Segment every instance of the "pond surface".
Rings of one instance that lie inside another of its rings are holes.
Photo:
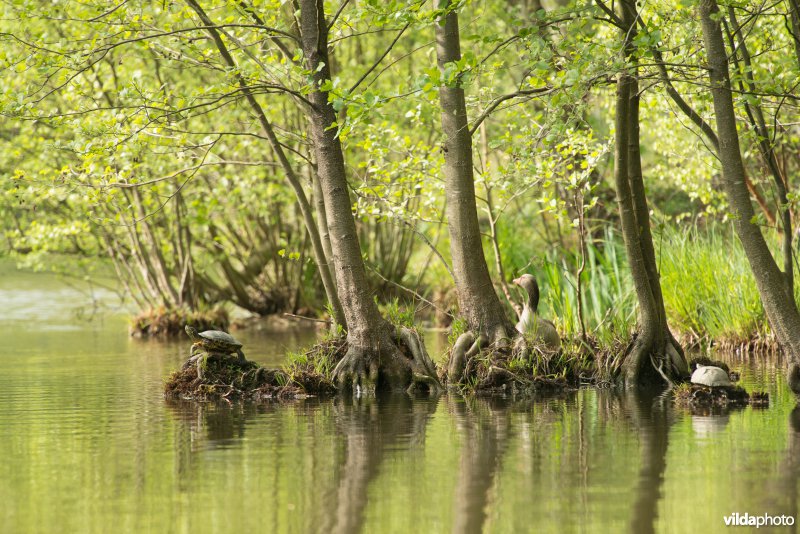
[[[744,409],[720,416],[697,416],[675,409],[663,400],[589,389],[558,396],[520,402],[442,397],[431,401],[404,398],[296,402],[255,406],[166,402],[162,395],[164,379],[188,356],[189,340],[166,343],[128,339],[123,317],[85,323],[74,311],[76,306],[92,307],[90,296],[48,277],[5,273],[0,282],[0,442],[0,532],[182,533],[265,532],[716,532],[725,530],[724,516],[737,513],[797,516],[800,463],[800,415],[781,378],[770,365],[738,361],[745,387],[769,391],[772,402],[768,409]],[[279,361],[287,347],[294,348],[313,339],[312,331],[277,335],[238,331],[250,358],[269,365]],[[105,293],[93,297],[111,300]]]

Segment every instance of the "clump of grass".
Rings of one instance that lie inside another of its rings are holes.
[[[163,307],[159,307],[141,313],[132,319],[129,329],[130,335],[134,337],[157,337],[164,338],[185,335],[184,328],[187,324],[194,326],[200,331],[209,330],[226,330],[229,325],[229,317],[227,311],[223,308],[217,307],[206,310],[190,310],[183,308],[168,309]]]
[[[390,323],[411,328],[415,328],[415,307],[402,304],[399,299],[395,297],[384,303],[377,302],[380,312]]]
[[[692,341],[711,340],[739,344],[751,339],[768,337],[767,321],[749,264],[739,241],[733,233],[713,227],[699,231],[695,226],[683,231],[669,225],[662,229],[659,258],[662,288],[670,325],[682,333]]]
[[[450,329],[448,333],[447,340],[448,346],[452,347],[458,338],[464,333],[468,330],[468,326],[467,322],[464,318],[459,315],[455,317],[450,325]]]
[[[457,385],[463,394],[491,394],[499,392],[508,392],[528,394],[543,390],[574,388],[584,384],[596,383],[601,376],[598,372],[598,355],[583,342],[566,343],[560,351],[554,352],[531,340],[526,340],[525,343],[517,342],[514,347],[487,347],[467,361],[462,382]]]
[[[300,387],[306,392],[316,394],[327,394],[335,392],[335,386],[332,379],[332,374],[336,365],[345,355],[347,351],[347,344],[346,337],[342,335],[328,337],[322,341],[303,351],[289,353],[284,369],[290,382]]]

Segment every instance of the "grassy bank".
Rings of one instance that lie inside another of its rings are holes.
[[[775,346],[747,258],[733,230],[727,227],[687,228],[667,225],[655,229],[654,238],[669,325],[686,343],[735,347],[745,345],[753,349],[763,349]],[[622,238],[609,230],[604,240],[588,246],[586,268],[582,281],[584,318],[587,330],[603,344],[609,344],[633,329],[636,319],[636,305]],[[553,255],[536,272],[543,290],[540,313],[556,321],[563,336],[574,337],[580,333],[574,257]],[[796,298],[800,298],[800,289],[795,285]]]

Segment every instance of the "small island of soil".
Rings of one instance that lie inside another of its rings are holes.
[[[702,408],[712,407],[755,406],[769,406],[769,395],[764,392],[757,392],[749,393],[741,386],[722,386],[712,387],[695,384],[684,384],[676,389],[674,398],[677,405]]]
[[[764,407],[769,406],[769,395],[765,392],[757,392],[749,393],[742,387],[734,384],[727,386],[710,386],[688,382],[677,387],[674,393],[674,401],[680,406],[700,409],[738,407],[747,406]],[[732,372],[724,362],[712,360],[706,357],[698,357],[691,362],[690,367],[694,370],[698,365],[718,367],[728,373],[732,381],[738,380],[738,373]]]
[[[346,351],[346,343],[343,338],[334,338],[318,344],[304,353],[292,355],[287,366],[282,369],[268,369],[248,360],[242,360],[235,354],[201,351],[197,352],[166,380],[165,397],[172,399],[203,401],[234,400],[261,401],[301,399],[316,396],[326,396],[334,394],[336,390],[330,378],[330,370]]]

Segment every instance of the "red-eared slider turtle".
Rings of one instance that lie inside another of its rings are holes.
[[[241,349],[243,345],[232,336],[226,332],[215,330],[210,330],[198,333],[194,327],[186,325],[185,330],[188,335],[193,342],[191,353],[193,357],[196,350],[201,349],[208,353],[215,352],[225,354],[237,353],[241,361],[245,361],[245,357]]]
[[[726,371],[719,367],[698,365],[696,369],[691,376],[691,383],[712,387],[731,387],[733,385]]]

